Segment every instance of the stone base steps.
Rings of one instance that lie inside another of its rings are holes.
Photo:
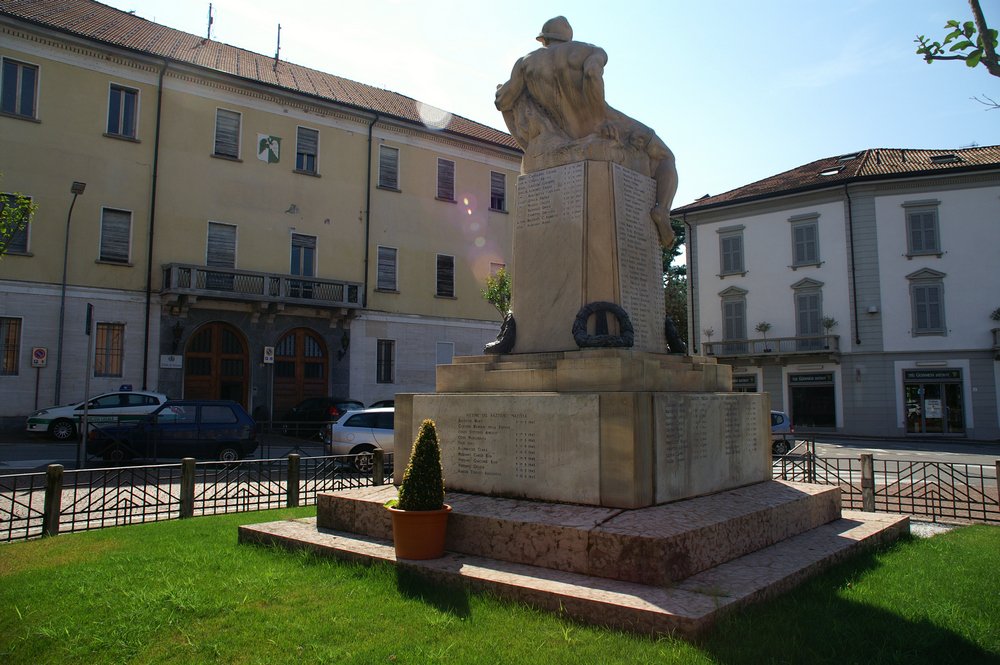
[[[701,497],[646,508],[630,510],[513,499],[449,492],[446,499],[453,509],[449,522],[446,550],[564,571],[655,585],[670,584],[717,565],[774,544],[837,519],[841,514],[840,491],[837,487],[778,481],[766,481]],[[316,525],[320,528],[391,540],[391,520],[383,504],[397,495],[395,486],[381,486],[336,493],[319,493]]]
[[[348,560],[391,563],[441,582],[461,585],[562,614],[576,621],[647,633],[693,635],[706,629],[723,614],[749,603],[780,594],[822,569],[865,547],[891,541],[908,530],[907,516],[846,511],[843,517],[772,545],[701,572],[671,585],[648,585],[451,552],[442,558],[428,561],[396,560],[391,540],[362,536],[317,528],[315,519],[290,520],[239,527],[240,543],[274,544],[291,549],[306,549]]]

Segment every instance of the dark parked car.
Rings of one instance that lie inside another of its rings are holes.
[[[107,461],[122,461],[133,458],[175,458],[190,457],[233,462],[254,453],[258,445],[256,424],[239,403],[231,401],[199,400],[173,400],[165,403],[155,411],[142,419],[128,424],[100,426],[90,432],[87,444],[87,454],[103,457]]]
[[[300,402],[285,413],[281,420],[281,428],[284,433],[291,435],[309,437],[319,437],[323,424],[334,422],[340,418],[345,412],[364,408],[363,403],[348,398],[336,397],[311,397]]]

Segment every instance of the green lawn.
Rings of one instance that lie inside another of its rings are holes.
[[[907,539],[883,551],[859,556],[781,598],[735,614],[696,644],[583,626],[526,607],[458,589],[426,586],[418,579],[398,578],[394,567],[353,565],[299,553],[237,544],[237,525],[316,514],[311,508],[209,517],[110,529],[0,546],[0,663],[138,662],[337,663],[748,663],[1000,663],[1000,527],[967,527],[927,540]]]

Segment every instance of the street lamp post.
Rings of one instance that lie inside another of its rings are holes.
[[[71,188],[73,197],[67,217],[65,239],[59,316],[55,384],[54,404],[60,405],[62,369],[63,343],[67,278],[68,255],[70,232],[70,224],[73,210],[77,197],[84,192],[86,186],[85,182],[73,181]]]

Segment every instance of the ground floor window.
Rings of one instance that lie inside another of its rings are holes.
[[[106,323],[98,322],[96,328],[94,367],[94,377],[123,377],[124,345],[125,324],[120,323]]]
[[[394,352],[395,340],[377,339],[376,379],[377,383],[394,383]]]
[[[904,393],[906,408],[906,430],[908,434],[965,434],[964,400],[961,369],[941,369],[939,370],[903,370]]]
[[[18,375],[21,332],[21,319],[9,317],[0,317],[0,375]]]
[[[827,428],[832,429],[836,427],[836,396],[833,372],[822,372],[824,373],[793,374],[789,376],[789,393],[791,409],[790,417],[797,428]]]

